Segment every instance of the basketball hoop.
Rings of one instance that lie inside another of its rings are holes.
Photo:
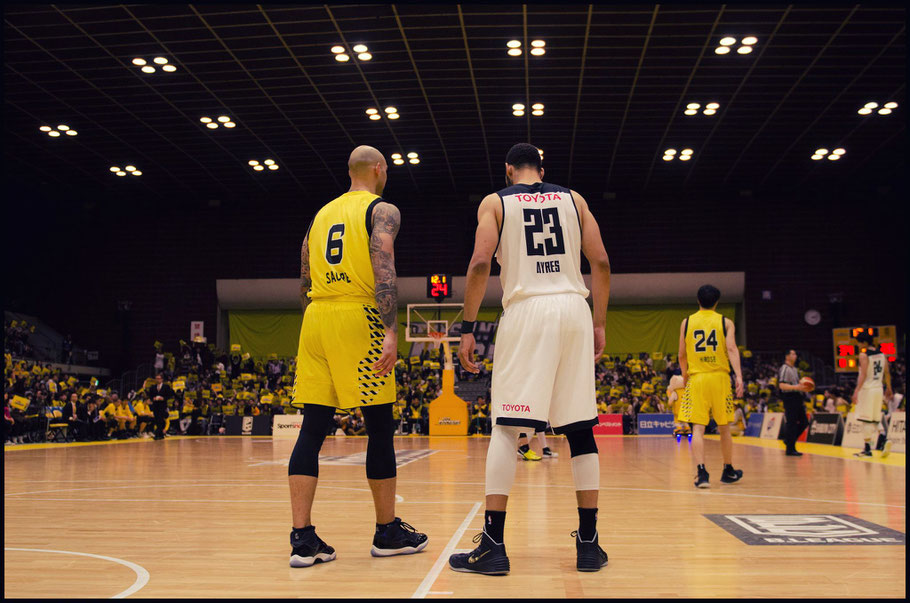
[[[438,345],[442,342],[444,337],[446,337],[446,333],[441,331],[436,331],[432,330],[428,332],[428,336],[433,340],[434,345]]]

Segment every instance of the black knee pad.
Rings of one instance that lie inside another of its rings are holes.
[[[593,453],[597,454],[598,451],[592,427],[586,428],[566,433],[566,437],[568,441],[570,449],[570,456],[575,457],[580,455]]]
[[[288,475],[304,475],[318,477],[318,455],[327,433],[329,425],[333,424],[335,411],[333,407],[311,404],[305,404],[304,409],[304,418],[300,432],[288,465]]]
[[[366,462],[366,474],[368,479],[388,479],[397,476],[397,468],[393,440],[395,427],[392,412],[392,404],[383,404],[378,406],[365,406],[361,408],[363,415],[368,438]]]

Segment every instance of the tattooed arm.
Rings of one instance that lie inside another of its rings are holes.
[[[308,233],[303,242],[301,250],[301,275],[300,290],[302,309],[304,313],[311,300],[307,294],[312,284],[310,273],[308,243]]]
[[[385,329],[385,335],[382,354],[373,367],[379,376],[383,376],[391,372],[397,359],[397,306],[398,294],[394,255],[394,242],[400,226],[400,211],[390,203],[380,202],[374,207],[372,215],[372,233],[370,237],[370,255],[374,273],[375,289],[375,298]]]

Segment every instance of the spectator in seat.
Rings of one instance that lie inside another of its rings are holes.
[[[419,433],[419,429],[421,421],[421,405],[418,398],[414,397],[407,409],[406,419],[408,428],[408,432],[412,434]]]
[[[138,432],[140,436],[152,435],[152,430],[155,423],[154,414],[146,401],[140,396],[136,396],[133,401],[133,411],[138,427]]]
[[[346,435],[357,436],[366,434],[364,419],[360,407],[354,409],[353,413],[351,414],[345,431]]]
[[[68,433],[71,434],[74,440],[84,439],[86,430],[79,417],[80,411],[77,394],[73,393],[62,409],[62,422],[68,423]]]

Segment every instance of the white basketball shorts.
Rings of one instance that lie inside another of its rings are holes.
[[[878,423],[881,419],[882,413],[883,391],[880,387],[866,389],[862,388],[858,393],[855,411],[857,420]]]
[[[530,297],[510,304],[501,317],[495,343],[491,391],[493,424],[525,427],[539,431],[549,422],[557,434],[597,425],[598,421],[595,397],[593,328],[591,311],[584,297],[574,292]]]

